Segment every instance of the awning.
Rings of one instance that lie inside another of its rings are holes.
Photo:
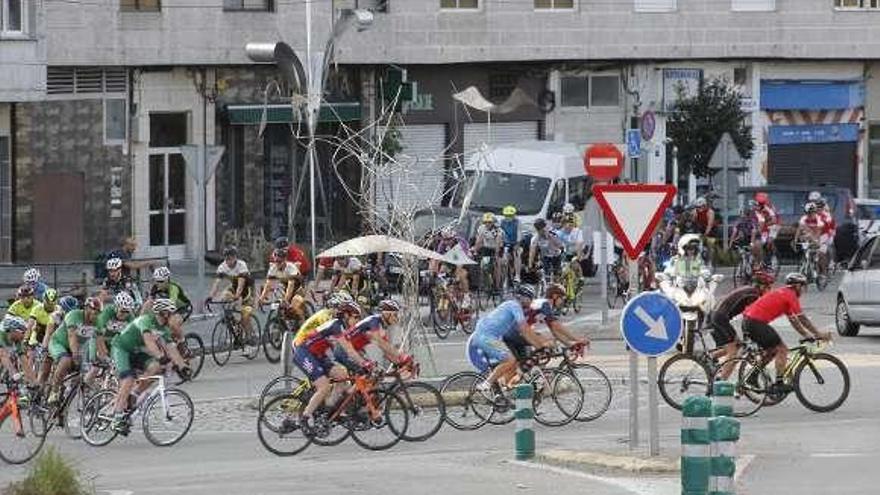
[[[760,99],[761,108],[765,110],[829,110],[855,108],[864,107],[865,89],[863,81],[845,81],[777,80],[761,80]]]
[[[234,125],[259,125],[262,121],[264,109],[266,113],[266,124],[294,122],[291,104],[244,104],[242,105],[227,105],[226,110],[229,122]],[[337,103],[326,103],[321,107],[319,115],[319,122],[357,121],[361,119],[361,106],[359,102],[339,102]]]

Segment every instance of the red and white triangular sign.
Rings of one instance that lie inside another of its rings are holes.
[[[662,217],[664,212],[672,203],[676,190],[675,186],[663,184],[597,184],[592,187],[593,193],[606,218],[613,233],[631,259],[637,259],[647,244],[654,230]]]

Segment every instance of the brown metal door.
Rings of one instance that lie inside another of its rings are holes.
[[[64,261],[84,259],[84,178],[83,174],[67,173],[46,173],[34,178],[34,221],[33,228],[35,261]]]

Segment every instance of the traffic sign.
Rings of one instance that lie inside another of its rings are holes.
[[[587,150],[584,157],[584,167],[588,175],[595,180],[604,181],[609,181],[619,176],[622,170],[624,162],[624,157],[615,144],[605,143],[591,145]]]
[[[637,129],[628,129],[626,135],[627,153],[630,158],[638,158],[641,154],[641,132]]]
[[[629,301],[623,310],[620,321],[621,334],[629,347],[640,354],[652,357],[664,354],[672,349],[678,341],[682,332],[682,320],[679,308],[672,300],[658,292],[644,292]]]
[[[615,235],[629,257],[635,260],[645,247],[664,212],[671,204],[677,190],[673,185],[659,184],[598,184],[593,186],[592,191]]]
[[[640,125],[642,138],[646,141],[650,141],[653,137],[656,127],[656,121],[655,114],[649,110],[644,112],[641,118],[641,123]]]

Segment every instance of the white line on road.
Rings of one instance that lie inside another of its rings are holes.
[[[860,457],[864,457],[868,455],[864,453],[848,452],[838,452],[836,453],[814,453],[810,455],[810,457],[819,458],[841,458]]]
[[[594,475],[579,471],[544,464],[522,461],[507,461],[511,464],[554,473],[588,479],[596,481],[621,488],[637,495],[677,495],[681,490],[679,478],[651,478],[650,481],[625,478],[616,478]]]
[[[755,455],[742,455],[737,458],[736,463],[736,469],[734,475],[734,480],[739,480],[753,460],[755,459]]]
[[[101,492],[98,493],[104,493],[107,495],[133,495],[134,493],[133,491],[127,490],[105,490]]]

